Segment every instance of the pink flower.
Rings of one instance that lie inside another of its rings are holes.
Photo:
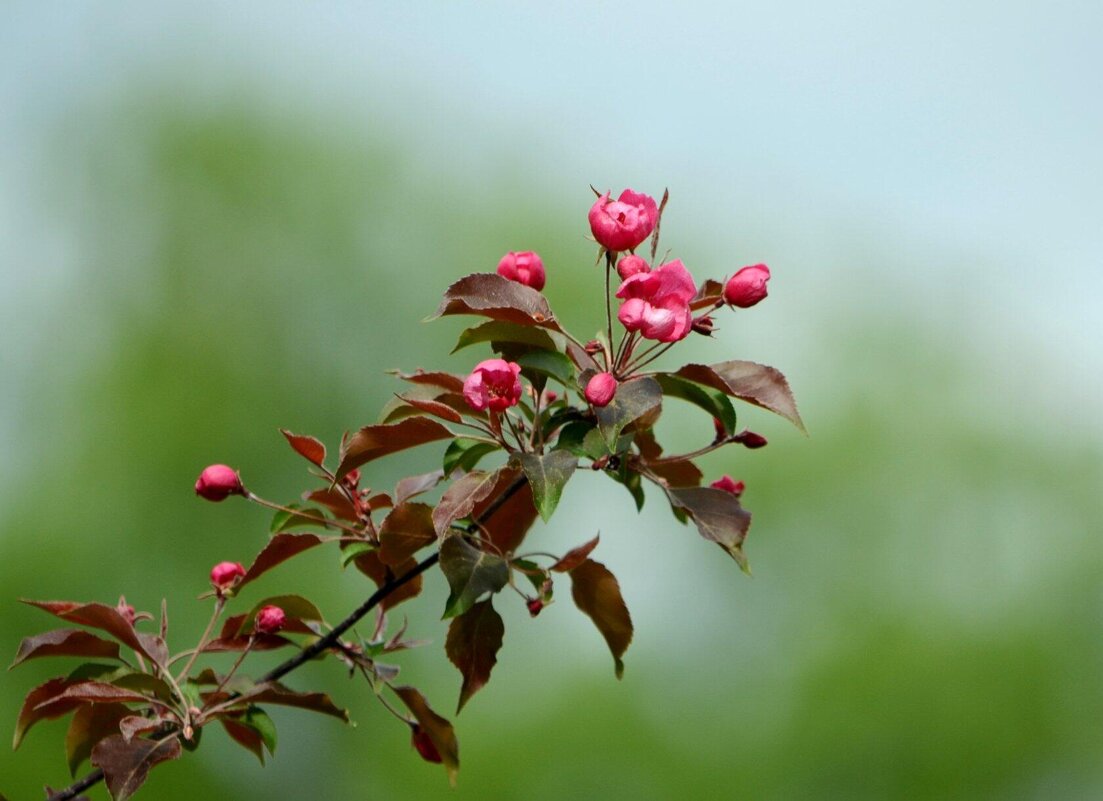
[[[746,487],[744,481],[734,481],[729,475],[725,475],[720,479],[709,484],[712,488],[722,490],[731,493],[737,497],[741,495]]]
[[[633,254],[621,258],[616,267],[618,274],[622,280],[626,280],[633,275],[650,272],[651,268],[643,258]]]
[[[473,408],[479,411],[489,409],[495,412],[500,412],[518,403],[522,393],[522,386],[518,376],[521,369],[518,364],[500,359],[490,359],[479,363],[465,381],[463,392],[466,401]]]
[[[602,372],[593,376],[588,382],[585,388],[584,393],[586,400],[595,407],[603,407],[608,405],[614,397],[618,384],[613,375],[607,372]]]
[[[745,267],[741,269],[727,281],[724,290],[724,299],[728,304],[741,308],[750,308],[768,296],[766,284],[770,277],[770,271],[764,263]]]
[[[497,273],[506,278],[520,283],[539,291],[545,286],[546,275],[541,258],[535,252],[508,252],[500,261],[497,268]]]
[[[599,198],[589,211],[589,221],[595,240],[609,251],[622,251],[634,249],[648,237],[654,228],[658,217],[658,209],[655,200],[651,197],[626,188],[617,201],[611,201],[609,192]]]
[[[616,296],[625,300],[618,313],[618,318],[629,331],[639,331],[643,337],[664,342],[678,341],[688,335],[692,327],[693,319],[689,304],[697,291],[693,279],[679,259],[659,266],[653,272],[636,274],[625,280],[617,291]]]
[[[244,567],[239,563],[226,561],[217,564],[212,569],[210,575],[211,582],[218,590],[224,590],[229,588],[246,575]]]
[[[260,609],[256,616],[255,625],[256,632],[262,634],[274,634],[283,629],[286,622],[286,614],[280,607],[273,605],[266,605]]]
[[[755,432],[745,430],[732,438],[732,442],[743,444],[747,449],[757,449],[765,446],[769,443],[765,437]]]
[[[244,494],[245,491],[239,476],[231,467],[220,464],[215,464],[204,469],[195,483],[195,490],[196,494],[210,501],[218,502],[233,494]]]

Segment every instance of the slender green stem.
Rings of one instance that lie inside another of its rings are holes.
[[[220,595],[216,597],[214,610],[200,639],[198,645],[191,655],[185,666],[178,676],[179,681],[185,680],[195,661],[198,656],[203,650],[207,643],[215,625],[223,610],[226,602],[224,597]]]

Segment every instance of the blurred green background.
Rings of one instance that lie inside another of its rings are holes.
[[[309,478],[276,429],[313,433],[335,445],[342,431],[369,423],[397,387],[388,367],[469,369],[474,352],[446,355],[465,320],[422,321],[454,277],[492,268],[505,250],[536,249],[545,259],[551,305],[583,337],[598,327],[603,303],[584,216],[595,187],[672,193],[662,239],[699,280],[763,260],[774,270],[767,303],[722,320],[717,337],[678,349],[697,361],[748,357],[787,372],[812,436],[748,407],[741,420],[771,438],[768,449],[711,455],[707,472],[743,478],[755,523],[746,547],[756,574],[750,580],[651,497],[641,516],[614,483],[580,473],[551,524],[529,539],[560,551],[602,532],[598,557],[618,575],[637,630],[619,683],[601,638],[565,595],[536,620],[503,595],[507,639],[491,682],[456,720],[464,761],[457,790],[412,752],[406,733],[334,665],[312,666],[289,679],[296,688],[324,687],[353,712],[356,728],[279,709],[280,751],[265,769],[213,731],[199,753],[157,770],[140,797],[461,799],[880,798],[1103,798],[1103,493],[1100,156],[1103,110],[1092,82],[1103,61],[1089,34],[1102,21],[1095,5],[925,4],[921,7],[795,3],[766,7],[589,4],[572,11],[511,4],[168,6],[8,3],[0,33],[0,365],[0,610],[0,643],[8,650],[52,621],[15,598],[127,599],[152,611],[167,594],[177,648],[199,636],[207,607],[195,600],[214,561],[249,559],[265,540],[268,516],[241,502],[199,503],[190,485],[206,463],[229,462],[264,496],[293,501]],[[443,655],[442,577],[432,573],[424,600],[406,607],[413,633],[434,643],[400,658],[405,676],[450,717],[461,682]],[[243,598],[302,591],[336,619],[365,595],[367,582],[323,551],[272,574]],[[17,754],[0,748],[0,791],[17,801],[67,783],[60,721],[36,728]],[[65,667],[44,659],[2,676],[0,720],[13,724],[24,691]],[[374,487],[434,466],[440,450],[429,446],[366,472]],[[709,423],[672,404],[661,425],[671,440],[694,448]]]

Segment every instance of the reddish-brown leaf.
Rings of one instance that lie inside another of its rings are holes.
[[[342,456],[336,474],[338,480],[342,478],[350,471],[377,458],[433,441],[454,437],[455,435],[440,423],[425,417],[411,417],[394,424],[365,426],[349,439],[342,450]]]
[[[82,702],[74,699],[65,704],[40,706],[44,703],[57,697],[71,684],[65,678],[54,678],[31,690],[26,697],[19,714],[13,739],[13,749],[17,749],[30,728],[39,721],[58,718],[79,707]]]
[[[423,732],[427,735],[444,765],[449,777],[450,783],[454,785],[459,767],[459,755],[458,742],[451,723],[431,709],[426,700],[418,690],[409,686],[400,686],[392,688],[416,719]]]
[[[727,394],[778,414],[789,420],[801,430],[805,429],[789,386],[783,374],[775,368],[748,361],[734,360],[711,365],[689,364],[678,370],[675,375],[711,387]]]
[[[476,273],[464,277],[449,287],[434,317],[459,314],[475,314],[522,325],[536,325],[556,331],[560,329],[546,300],[540,292],[494,273]]]
[[[678,462],[662,462],[655,464],[648,464],[647,469],[665,481],[668,487],[694,487],[699,485],[703,479],[703,475],[693,462],[687,460]]]
[[[377,493],[369,497],[366,502],[367,507],[371,510],[376,510],[393,507],[394,502],[387,493]]]
[[[420,411],[446,420],[455,423],[462,423],[462,418],[461,414],[450,406],[434,400],[425,400],[398,394],[395,396]]]
[[[277,682],[269,682],[259,685],[247,694],[250,703],[268,703],[313,711],[339,718],[345,722],[349,722],[349,715],[347,710],[336,706],[328,694],[322,693],[303,693],[294,691]]]
[[[309,461],[317,466],[322,467],[326,456],[326,449],[323,443],[313,437],[306,435],[297,435],[285,429],[280,429],[281,433],[285,436],[292,448]]]
[[[709,487],[686,487],[666,490],[672,505],[684,509],[694,521],[700,534],[706,539],[716,543],[734,559],[743,571],[749,573],[747,560],[743,552],[742,545],[751,524],[751,514],[742,508],[737,497],[733,493]]]
[[[345,493],[337,487],[328,487],[309,492],[304,495],[305,500],[320,504],[326,507],[338,518],[351,522],[358,522],[355,508]]]
[[[403,563],[423,547],[432,543],[437,539],[432,517],[433,507],[415,501],[398,504],[384,519],[379,530],[379,558],[385,564],[392,567]]]
[[[442,538],[455,520],[468,516],[479,501],[488,497],[498,483],[500,471],[508,469],[504,467],[494,472],[475,470],[456,480],[444,493],[441,499],[433,511],[432,518],[437,535]]]
[[[9,669],[29,659],[50,656],[86,656],[96,658],[119,658],[119,644],[98,637],[82,630],[72,629],[59,629],[25,638],[20,645],[15,658]]]
[[[590,617],[606,641],[615,660],[615,671],[618,678],[622,676],[624,667],[622,657],[630,643],[633,635],[633,625],[615,576],[601,563],[587,559],[569,573],[572,581],[572,596],[577,606]]]
[[[456,393],[463,393],[464,378],[451,373],[436,371],[426,371],[419,369],[410,374],[395,370],[390,372],[401,379],[411,383],[435,387]]]
[[[398,481],[395,487],[394,498],[394,504],[399,505],[406,501],[435,487],[443,479],[443,470],[438,469],[424,474],[407,477]]]
[[[370,551],[357,556],[354,561],[356,568],[371,579],[379,587],[404,575],[417,567],[417,562],[412,557],[400,564],[392,567],[385,564],[380,560],[378,551]],[[420,594],[423,584],[422,576],[418,575],[382,599],[380,606],[384,611]]]
[[[269,570],[286,561],[322,543],[322,537],[316,534],[308,533],[279,533],[272,537],[258,555],[238,584],[239,588],[251,582]]]
[[[586,561],[590,553],[595,549],[599,542],[599,535],[586,543],[571,550],[566,554],[557,562],[551,566],[550,570],[558,572],[569,572],[579,566]]]
[[[227,733],[233,740],[254,754],[263,765],[265,761],[263,741],[259,733],[254,729],[237,722],[231,718],[223,716],[218,719]]]
[[[167,649],[163,640],[158,637],[135,631],[133,625],[124,618],[115,607],[97,603],[84,603],[61,601],[35,601],[23,599],[23,602],[44,610],[66,621],[106,631],[120,641],[159,664],[164,664],[168,656]]]
[[[485,685],[496,662],[496,655],[502,644],[504,633],[504,623],[489,599],[475,604],[460,616],[454,618],[449,627],[445,645],[446,655],[464,677],[457,709],[458,715],[471,696]]]
[[[154,703],[155,699],[142,693],[108,683],[96,681],[81,681],[69,685],[54,697],[43,700],[35,707],[36,711],[51,708],[55,705],[71,708],[70,702],[106,703],[110,702],[125,703]]]
[[[166,718],[158,716],[153,718],[129,714],[118,721],[117,730],[128,742],[139,735],[155,731],[164,724]]]
[[[178,758],[182,752],[178,738],[172,737],[159,741],[137,738],[128,742],[121,734],[104,738],[92,750],[92,764],[102,769],[108,789],[114,801],[124,801],[134,794],[144,783],[150,770],[158,764]]]
[[[724,285],[720,282],[713,279],[708,279],[703,282],[696,296],[690,301],[690,308],[695,311],[706,307],[715,306],[717,302],[721,300],[723,296]]]
[[[538,517],[531,486],[527,481],[517,490],[489,517],[485,516],[486,509],[521,475],[519,470],[504,469],[500,472],[498,481],[491,493],[474,507],[471,514],[475,518],[480,519],[484,535],[502,554],[515,552]]]
[[[90,757],[93,748],[102,738],[120,733],[120,722],[133,713],[127,706],[116,703],[89,703],[79,707],[73,717],[66,735],[66,746],[67,760],[71,775],[75,775],[82,762]]]

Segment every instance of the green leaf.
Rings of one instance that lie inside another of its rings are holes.
[[[467,611],[453,619],[449,627],[445,645],[446,655],[464,677],[457,709],[458,715],[471,696],[485,685],[496,662],[496,655],[502,645],[504,633],[504,624],[489,598],[470,607]]]
[[[292,503],[288,505],[287,510],[277,510],[274,514],[270,526],[270,533],[276,534],[296,528],[313,526],[324,528],[326,524],[319,522],[319,518],[324,520],[325,516],[320,510]]]
[[[683,509],[695,523],[702,537],[717,544],[735,560],[743,572],[750,574],[748,562],[742,548],[743,542],[751,524],[751,514],[742,508],[736,496],[729,492],[709,487],[686,487],[666,490],[673,507]]]
[[[518,356],[515,361],[522,367],[522,373],[536,384],[536,377],[542,376],[553,379],[568,387],[575,385],[575,369],[573,363],[563,354],[557,351],[547,350],[531,350]],[[540,381],[541,386],[546,382]]]
[[[342,560],[342,567],[346,567],[358,557],[366,553],[377,550],[378,547],[367,541],[347,543],[341,552]]]
[[[646,417],[647,424],[641,427],[649,427],[661,409],[662,391],[657,381],[649,376],[645,376],[620,383],[613,399],[607,406],[595,409],[598,425],[607,446],[611,452],[615,452],[621,432],[630,425]]]
[[[506,343],[528,345],[547,350],[558,350],[557,344],[546,330],[532,327],[494,320],[491,320],[463,331],[452,353],[474,344],[489,342],[497,353],[500,349],[498,343]]]
[[[335,475],[335,480],[339,480],[352,470],[377,458],[440,439],[451,439],[456,435],[437,421],[424,417],[410,417],[393,424],[372,425],[363,427],[346,442],[342,450],[340,463]]]
[[[775,368],[748,361],[734,360],[711,365],[689,364],[678,370],[675,375],[713,388],[731,396],[776,413],[788,419],[802,431],[806,431],[787,381],[782,373]]]
[[[665,397],[677,397],[692,403],[723,423],[725,430],[729,435],[735,432],[736,422],[736,413],[731,403],[723,392],[709,388],[672,374],[661,373],[654,375],[661,387]]]
[[[587,559],[569,572],[572,583],[572,597],[579,609],[590,617],[606,641],[614,658],[616,678],[622,677],[624,668],[622,657],[630,643],[633,635],[633,625],[615,576],[601,563]]]
[[[440,548],[440,566],[449,584],[451,590],[442,618],[454,617],[465,613],[485,593],[496,593],[508,583],[509,575],[508,563],[499,557],[480,550],[467,542],[462,535],[452,534],[445,538]]]
[[[594,423],[581,420],[577,420],[568,423],[562,427],[555,445],[555,449],[568,451],[576,456],[582,456],[592,458],[598,458],[601,454],[597,456],[591,455],[590,451],[586,446],[586,439],[589,432],[597,430]],[[606,450],[602,444],[602,453]]]
[[[452,441],[446,450],[443,459],[443,471],[445,476],[450,476],[458,469],[468,472],[472,471],[483,457],[499,449],[499,445],[489,442],[461,437]]]
[[[632,496],[636,505],[637,511],[641,511],[644,505],[645,497],[642,487],[642,481],[639,473],[629,468],[627,461],[622,461],[617,470],[613,471],[605,471],[608,475],[627,489]]]
[[[560,499],[563,488],[572,475],[577,465],[577,457],[565,450],[554,450],[543,455],[527,453],[521,454],[517,457],[533,490],[534,501],[542,519],[546,522],[550,519]]]

